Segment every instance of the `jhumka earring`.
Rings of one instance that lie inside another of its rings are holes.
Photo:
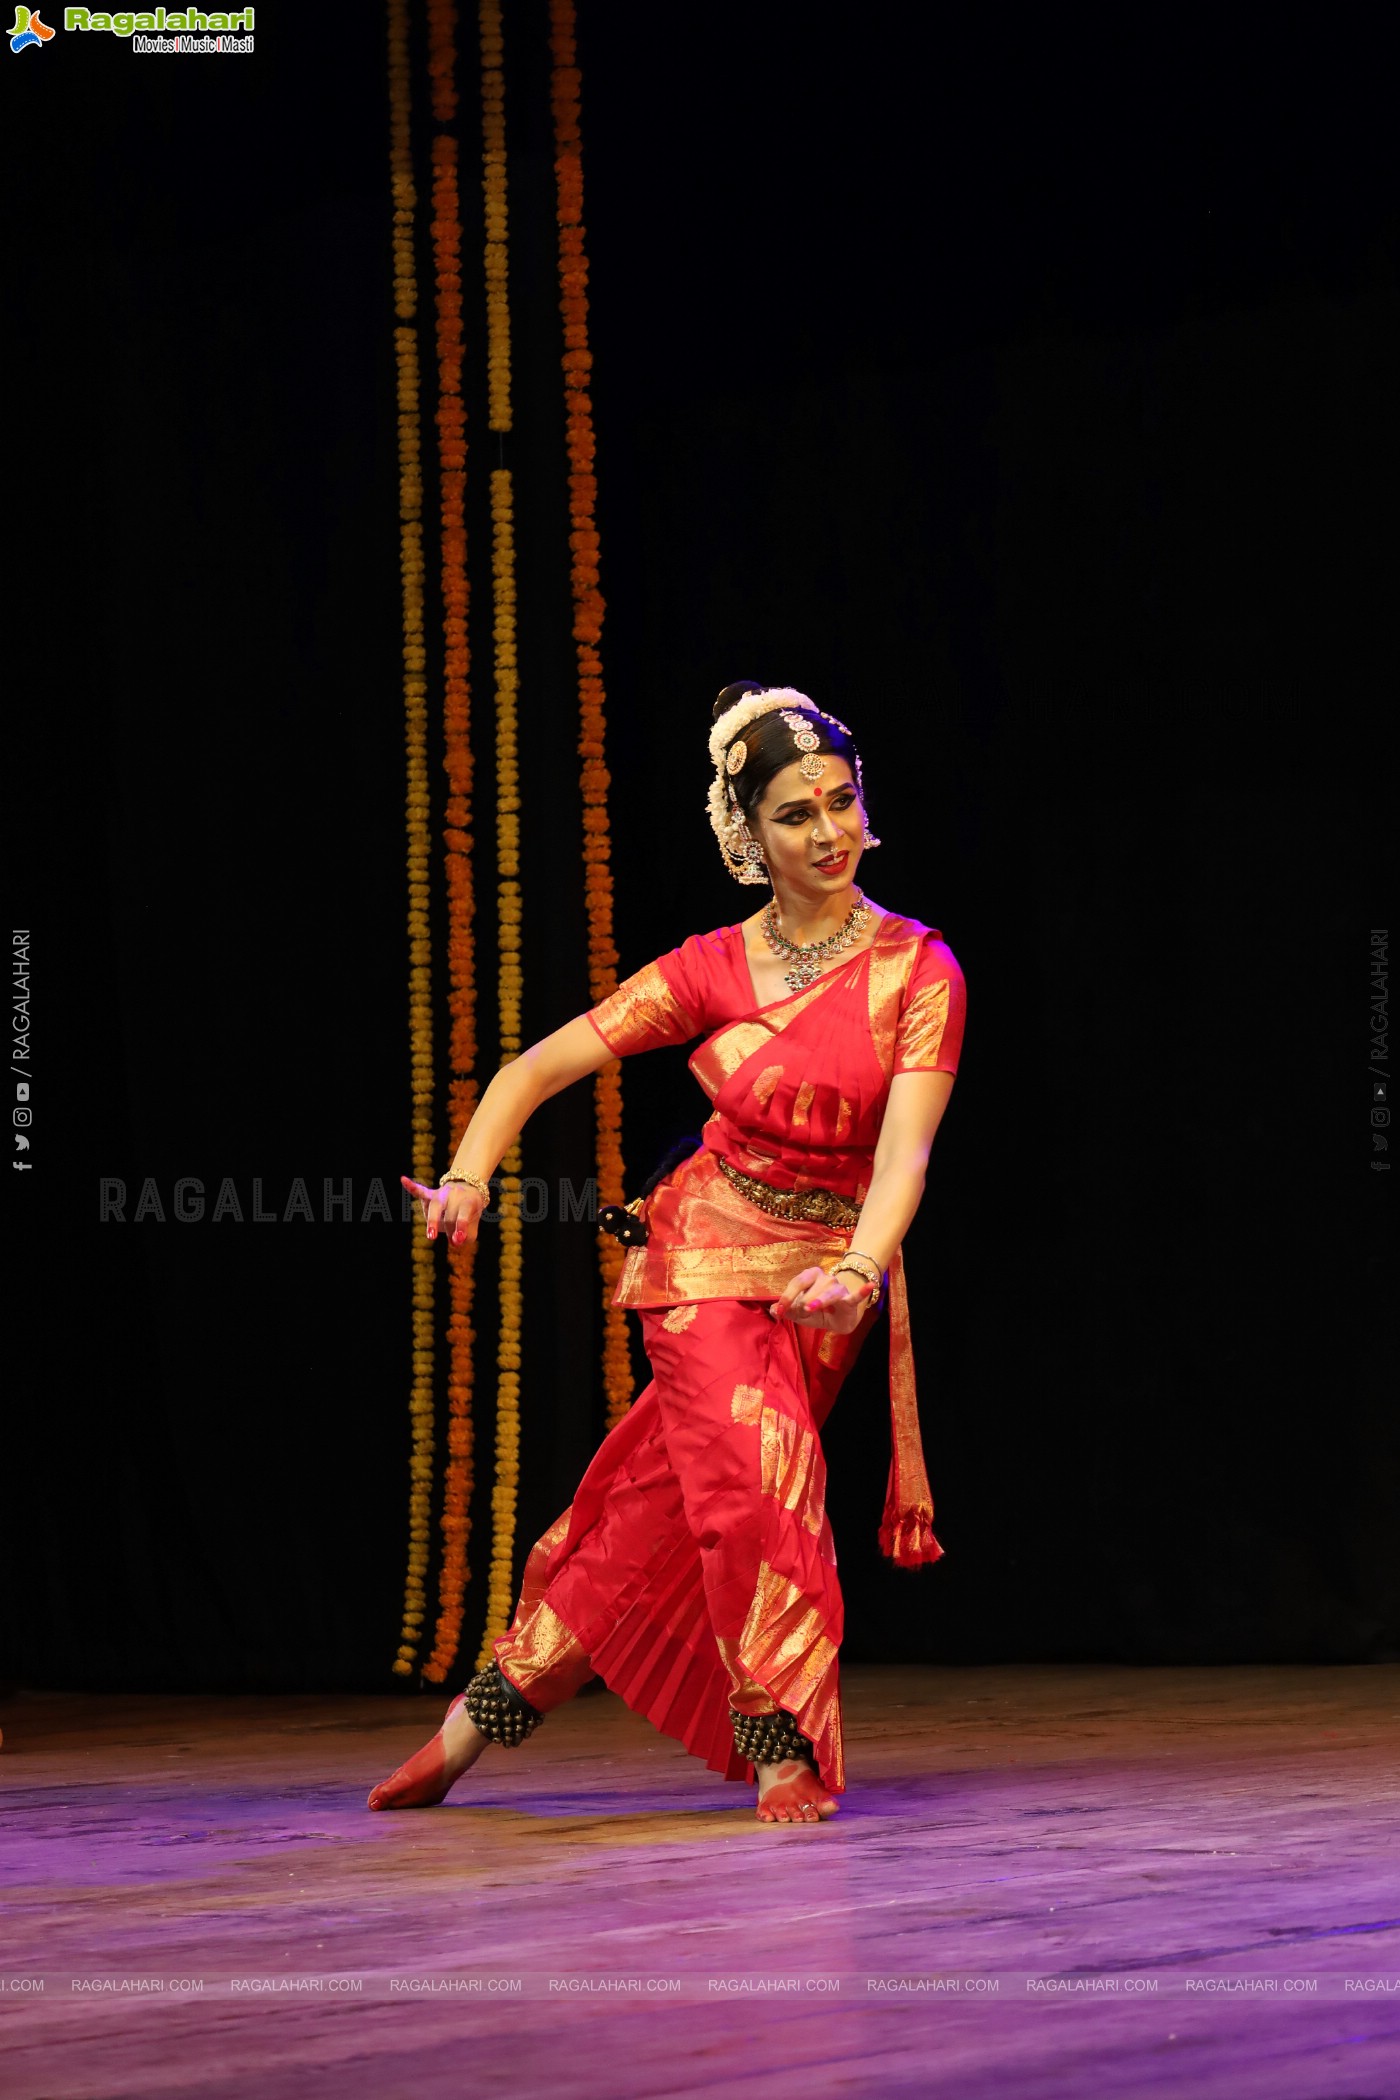
[[[736,808],[729,827],[732,872],[740,883],[749,885],[764,884],[768,878],[762,846],[752,835],[743,816]]]
[[[748,748],[740,737],[729,748],[724,763],[727,776],[724,787],[725,818],[721,842],[726,862],[736,880],[745,885],[764,884],[768,878],[761,845],[751,834],[739,804],[733,784],[734,778],[742,769],[748,756]]]

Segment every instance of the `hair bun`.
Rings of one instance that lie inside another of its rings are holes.
[[[754,681],[738,681],[725,686],[712,705],[711,726],[725,713],[746,696],[768,690],[766,686]]]

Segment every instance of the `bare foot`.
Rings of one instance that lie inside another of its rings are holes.
[[[756,1765],[755,1770],[759,1791],[756,1813],[758,1820],[766,1822],[811,1823],[828,1818],[838,1812],[838,1804],[823,1786],[816,1772],[804,1759],[789,1759],[778,1763]]]
[[[369,1793],[367,1806],[372,1810],[397,1809],[436,1805],[442,1801],[458,1778],[475,1763],[488,1741],[469,1719],[464,1708],[465,1693],[452,1701],[439,1732],[415,1755]]]

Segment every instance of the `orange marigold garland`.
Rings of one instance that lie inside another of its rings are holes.
[[[493,631],[496,714],[499,1034],[502,1062],[518,1055],[521,1047],[521,894],[519,876],[518,688],[513,486],[511,472],[502,465],[490,476],[494,610]],[[521,1339],[522,1335],[520,1178],[521,1148],[517,1138],[501,1161],[500,1288],[495,1474],[492,1501],[493,1532],[485,1628],[477,1665],[487,1664],[510,1619],[513,1597],[513,1559],[519,1472]],[[512,429],[503,55],[500,0],[480,0],[488,377],[488,424],[502,434]]]
[[[589,377],[592,362],[588,344],[587,262],[584,233],[580,122],[580,75],[576,65],[574,0],[550,0],[551,82],[559,236],[560,307],[563,325],[569,477],[571,572],[580,711],[585,887],[589,934],[589,984],[595,1005],[615,988],[618,957],[614,941],[605,744],[604,691],[600,646],[605,605],[599,589],[599,538],[596,523],[595,441]],[[603,1376],[609,1429],[619,1421],[631,1403],[633,1381],[625,1313],[612,1305],[624,1251],[612,1236],[598,1236],[604,1307]],[[615,1060],[599,1071],[595,1083],[596,1150],[600,1190],[613,1201],[621,1200],[624,1176],[621,1142],[621,1066]]]
[[[467,543],[465,522],[466,414],[462,393],[463,337],[458,145],[454,134],[444,128],[433,138],[433,242],[436,300],[437,401],[444,651],[444,766],[449,780],[443,835],[446,852],[450,1028],[449,1155],[477,1107],[474,953],[474,896],[471,831],[473,774],[470,734]],[[434,1648],[421,1674],[432,1683],[444,1682],[456,1659],[461,1639],[464,1594],[471,1575],[468,1557],[473,1450],[474,1260],[452,1258],[448,1267],[447,1455],[440,1522],[443,1543]],[[456,10],[453,0],[428,0],[429,77],[434,118],[439,126],[450,126],[458,106],[454,79]]]
[[[427,752],[427,708],[418,351],[414,324],[417,302],[413,254],[415,198],[410,145],[410,94],[407,0],[387,0],[394,289],[398,424],[400,549],[407,771],[407,846],[411,1087],[411,1147],[415,1177],[430,1174],[432,1154],[433,1055],[429,921],[430,809]],[[421,1233],[411,1235],[412,1325],[411,1436],[408,1561],[400,1642],[392,1670],[410,1676],[418,1656],[425,1614],[434,1454],[433,1349],[434,1266],[432,1246]]]

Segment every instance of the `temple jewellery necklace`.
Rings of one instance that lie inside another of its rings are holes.
[[[775,897],[770,899],[761,916],[761,930],[770,947],[781,959],[792,963],[793,967],[784,973],[784,981],[794,992],[805,988],[818,976],[824,959],[847,948],[859,939],[872,913],[859,886],[853,886],[856,900],[841,927],[832,935],[821,941],[808,944],[795,944],[783,934],[777,924]]]

